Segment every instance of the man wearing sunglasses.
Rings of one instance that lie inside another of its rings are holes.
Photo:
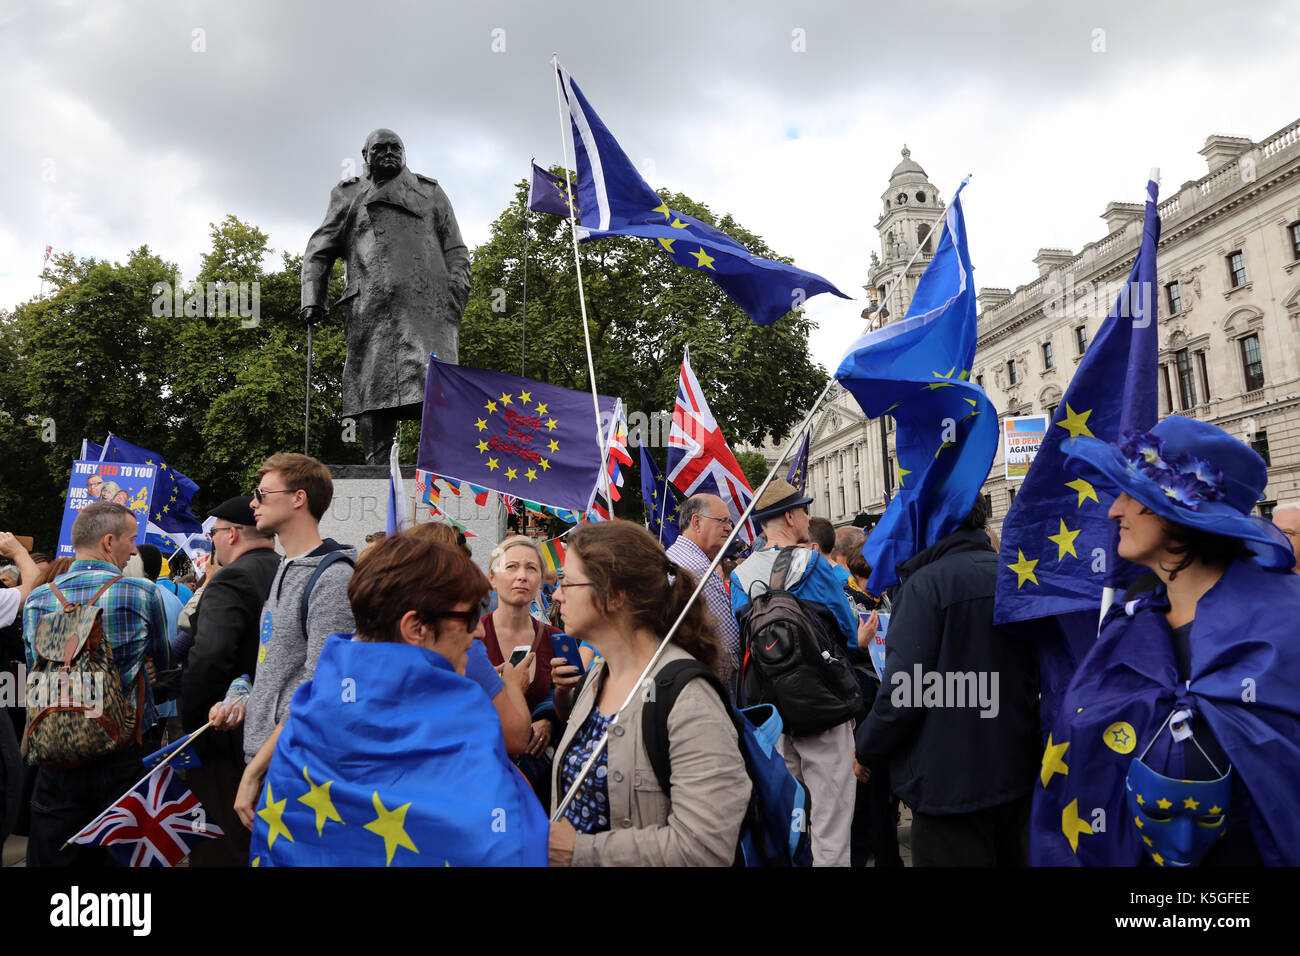
[[[318,523],[332,501],[333,485],[328,469],[319,460],[296,453],[279,453],[268,458],[260,468],[250,504],[258,531],[275,535],[286,557],[279,565],[261,614],[252,693],[247,697],[243,750],[247,761],[234,807],[249,830],[268,766],[295,691],[312,678],[319,655],[330,634],[354,631],[354,620],[346,591],[358,556],[357,549],[320,536]],[[228,726],[237,723],[237,708],[216,706],[210,716]]]

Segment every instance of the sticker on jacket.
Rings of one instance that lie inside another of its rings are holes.
[[[273,618],[270,609],[265,609],[261,617],[259,641],[259,648],[256,661],[260,664],[265,661],[267,652],[267,647],[273,631]]]

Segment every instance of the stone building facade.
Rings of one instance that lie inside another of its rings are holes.
[[[1300,119],[1258,142],[1238,137],[1211,135],[1202,150],[1208,175],[1162,193],[1158,277],[1160,415],[1175,413],[1213,423],[1256,447],[1269,464],[1269,485],[1259,511],[1267,516],[1278,502],[1300,502],[1300,124]],[[972,377],[983,386],[1001,417],[1055,411],[1074,371],[1128,275],[1140,244],[1143,210],[1141,203],[1111,202],[1102,214],[1108,234],[1077,251],[1043,247],[1035,258],[1039,277],[1020,288],[981,288],[978,293],[979,335]],[[898,485],[891,425],[867,420],[851,396],[837,387],[814,420],[809,465],[812,512],[840,525],[869,521],[883,510],[885,493]],[[872,301],[863,318],[883,323],[903,317],[932,250],[925,249],[929,228],[945,214],[936,190],[906,148],[882,196],[883,210],[877,225],[882,252],[872,254],[866,289]],[[1000,448],[985,486],[999,530],[1019,482],[1005,480]],[[898,277],[903,277],[883,316],[874,307]],[[924,246],[911,268],[904,268],[920,242]],[[779,449],[763,448],[771,461]]]

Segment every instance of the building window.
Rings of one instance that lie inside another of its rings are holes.
[[[855,498],[856,500],[855,513],[860,513],[862,510],[862,500],[859,481],[855,480],[854,483]]]
[[[838,514],[842,515],[846,513],[845,504],[845,492],[842,484],[839,488],[839,509]]]
[[[1227,261],[1229,270],[1230,284],[1233,288],[1239,287],[1245,284],[1247,280],[1244,265],[1244,257],[1242,251],[1238,251],[1227,255]]]
[[[1169,309],[1171,314],[1177,314],[1182,311],[1180,294],[1179,283],[1175,281],[1168,284],[1166,287]]]
[[[1203,397],[1205,402],[1208,404],[1211,398],[1207,362],[1204,349],[1196,353],[1197,355],[1201,378]]]
[[[1014,359],[1007,361],[1006,365],[1009,381],[1009,385],[1013,386],[1018,384],[1018,374],[1015,361]]]
[[[1049,418],[1049,422],[1055,419],[1057,409],[1059,408],[1059,404],[1054,404],[1046,407],[1046,414]]]
[[[1196,405],[1195,380],[1189,349],[1185,348],[1177,351],[1175,357],[1181,405],[1182,409],[1189,409]]]
[[[1083,355],[1086,351],[1088,342],[1086,325],[1082,325],[1075,328],[1078,354]]]
[[[1263,459],[1266,466],[1271,466],[1271,462],[1266,430],[1261,430],[1256,432],[1250,443],[1251,446]]]
[[[1016,497],[1016,489],[1013,485],[1008,488],[1008,507],[1010,508],[1011,504],[1013,504]]]
[[[922,254],[927,255],[931,255],[931,244],[930,240],[931,226],[928,224],[920,224],[917,228],[917,238],[922,250]]]
[[[1044,370],[1050,370],[1054,368],[1054,362],[1053,351],[1051,342],[1045,342],[1042,346]]]
[[[1289,225],[1289,236],[1294,260],[1300,260],[1300,221]]]
[[[976,383],[979,388],[984,389],[984,383],[982,374],[976,375]]]
[[[1260,516],[1268,520],[1272,520],[1273,514],[1276,508],[1277,502],[1275,501],[1260,501],[1257,505]]]
[[[1245,377],[1245,387],[1247,392],[1258,390],[1264,386],[1264,380],[1259,343],[1257,335],[1252,334],[1240,340],[1243,366]]]
[[[987,515],[991,518],[993,514],[992,503],[992,497],[991,493],[985,493],[983,496],[984,503]]]
[[[1172,397],[1170,380],[1168,366],[1162,363],[1160,367],[1163,385],[1164,399],[1166,414],[1173,412],[1172,403]]]

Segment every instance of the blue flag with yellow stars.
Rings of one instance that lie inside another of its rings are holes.
[[[679,536],[679,516],[681,499],[676,491],[659,470],[643,442],[640,446],[641,480],[641,491],[647,517],[647,526],[651,533],[655,534],[665,549],[671,546]]]
[[[258,803],[250,850],[251,866],[546,866],[549,820],[527,782],[509,761],[495,708],[477,683],[457,673],[443,655],[402,642],[355,642],[346,635],[331,635],[322,651],[312,679],[294,693],[289,717],[275,750]]]
[[[804,493],[807,481],[809,451],[810,445],[810,431],[805,434],[788,470],[787,480],[800,494]]]
[[[1115,442],[1123,429],[1149,430],[1158,421],[1157,374],[1158,363],[1156,258],[1160,232],[1156,182],[1148,181],[1142,240],[1131,270],[1108,315],[1069,384],[1046,435],[1003,524],[994,619],[998,627],[1049,618],[1028,628],[1038,640],[1044,723],[1049,724],[1065,684],[1096,635],[1104,586],[1127,586],[1145,570],[1117,558],[1114,522],[1106,518],[1111,499],[1067,468],[1062,443],[1081,434]]]
[[[586,511],[601,473],[601,450],[590,393],[584,393],[511,375],[447,363],[431,357],[426,382],[417,468],[517,497],[581,513]],[[603,430],[607,430],[617,400],[599,396]]]
[[[166,533],[199,533],[204,530],[201,521],[191,513],[190,505],[200,486],[183,474],[168,466],[162,456],[148,449],[138,446],[110,433],[104,446],[101,460],[105,461],[158,466],[149,521]],[[168,544],[165,539],[160,546],[164,547]]]
[[[680,266],[705,273],[759,325],[770,325],[814,295],[825,293],[850,298],[822,277],[781,262],[756,256],[736,240],[702,221],[672,210],[647,184],[564,68],[557,65],[562,90],[570,111],[577,166],[578,237],[582,242],[617,235],[635,236],[656,241],[664,253]]]
[[[570,215],[569,208],[570,194],[568,185],[563,178],[541,168],[534,162],[532,166],[532,176],[529,187],[528,208],[532,210],[566,217]]]
[[[970,511],[985,482],[998,440],[997,412],[981,387],[969,381],[977,337],[975,290],[960,198],[964,180],[946,211],[945,226],[936,253],[921,278],[905,319],[866,334],[851,346],[835,374],[870,418],[888,414],[895,418],[899,489],[865,544],[863,554],[872,568],[868,589],[876,594],[898,582],[896,566],[956,530]]]
[[[152,769],[169,758],[168,765],[177,769],[195,768],[203,766],[190,744],[193,733],[189,733],[143,758],[142,762],[145,768]]]

